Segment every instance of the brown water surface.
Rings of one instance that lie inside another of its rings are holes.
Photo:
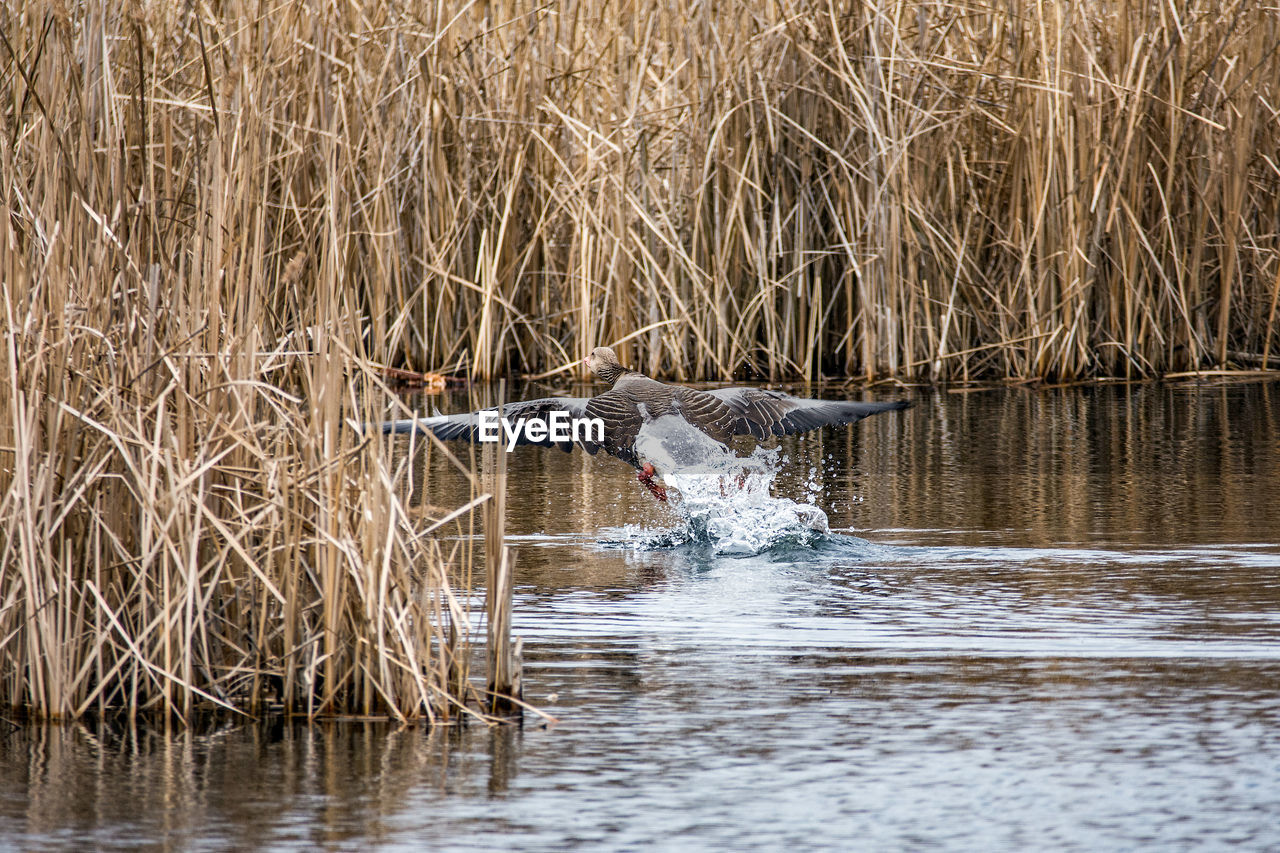
[[[1255,384],[1216,387],[1128,386],[1056,391],[927,392],[914,409],[786,442],[773,494],[824,508],[832,534],[785,536],[753,556],[717,554],[721,541],[654,502],[617,460],[526,448],[509,457],[508,529],[519,549],[515,632],[525,639],[526,698],[562,720],[555,726],[423,730],[369,723],[233,725],[178,733],[87,725],[17,729],[0,735],[0,845],[25,849],[176,848],[782,849],[805,848],[1099,849],[1280,846],[1280,387]],[[430,501],[441,506],[462,502],[461,483],[433,460]],[[449,412],[467,405],[461,397],[431,401]]]

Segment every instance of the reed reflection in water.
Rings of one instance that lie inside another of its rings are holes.
[[[720,555],[706,542],[640,549],[641,533],[680,525],[616,460],[532,449],[509,456],[508,532],[519,549],[514,632],[525,639],[525,697],[562,720],[550,728],[400,729],[386,724],[244,725],[169,734],[82,726],[21,729],[0,736],[0,839],[22,848],[157,847],[638,849],[739,849],[893,847],[1097,849],[1280,844],[1280,488],[1280,419],[1274,385],[1202,388],[1167,386],[923,394],[916,409],[783,444],[788,459],[774,493],[823,507],[835,532],[811,545],[789,543],[745,558]],[[447,465],[431,458],[429,499],[457,502]]]

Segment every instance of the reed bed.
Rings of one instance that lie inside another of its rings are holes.
[[[747,362],[769,377],[1059,378],[1272,366],[1279,360],[1280,18],[1269,6],[1237,2],[855,2],[690,3],[620,2],[401,4],[377,0],[191,4],[14,0],[0,7],[0,291],[3,295],[0,426],[0,702],[54,717],[122,707],[187,715],[202,706],[279,704],[311,713],[453,714],[467,701],[463,623],[473,554],[443,547],[406,503],[407,460],[343,427],[387,408],[374,364],[488,376],[562,373],[599,343],[617,343],[624,361],[673,378],[725,378]],[[472,529],[483,488],[448,524]]]
[[[360,437],[338,418],[348,412],[369,413],[360,391],[375,383],[367,376],[344,372],[354,359],[335,336],[320,336],[300,353],[289,340],[264,342],[208,331],[227,322],[228,308],[211,302],[202,282],[152,294],[155,312],[129,307],[118,277],[92,277],[83,304],[53,306],[51,290],[11,267],[3,284],[10,308],[3,365],[4,444],[0,457],[0,705],[20,715],[47,719],[123,713],[188,720],[203,712],[387,715],[441,721],[476,713],[482,697],[468,686],[474,614],[469,613],[470,537],[445,549],[432,530],[468,536],[476,523],[469,515],[489,497],[483,493],[457,513],[428,515],[409,505],[415,457]],[[319,314],[336,320],[337,303]]]
[[[352,190],[337,113],[293,115],[286,90],[232,91],[247,81],[229,61],[227,19],[175,16],[182,30],[154,29],[149,9],[97,2],[76,8],[18,3],[0,8],[0,73],[4,96],[0,152],[0,295],[0,707],[8,714],[50,719],[122,713],[186,720],[204,712],[384,715],[438,721],[480,714],[485,695],[470,684],[471,638],[483,630],[470,607],[476,516],[490,497],[473,478],[471,502],[453,512],[410,506],[417,458],[349,426],[380,418],[388,395],[369,359],[365,296],[348,278],[356,235],[392,231],[392,219],[375,222]],[[182,102],[190,73],[217,105]]]
[[[52,305],[57,291],[10,267],[3,285],[10,310],[2,364],[5,437],[0,462],[0,704],[24,715],[59,718],[122,713],[179,717],[210,711],[385,715],[451,719],[479,704],[466,685],[472,620],[461,576],[474,560],[469,538],[446,551],[431,529],[468,534],[469,516],[427,518],[407,501],[414,480],[413,459],[348,429],[339,417],[371,408],[359,396],[374,380],[346,371],[355,360],[336,335],[319,336],[297,352],[298,342],[227,335],[228,310],[199,282],[151,291],[154,312],[131,306],[118,277],[94,276],[84,283],[83,304]],[[319,315],[337,321],[338,301]]]
[[[724,378],[748,361],[770,377],[893,376],[939,380],[1159,375],[1171,371],[1273,366],[1279,356],[1280,16],[1267,4],[1101,0],[1077,3],[867,2],[676,3],[622,2],[399,4],[386,2],[56,3],[17,1],[1,10],[8,251],[20,251],[34,270],[47,242],[75,237],[41,216],[51,195],[93,220],[92,240],[118,243],[102,271],[144,291],[149,269],[239,288],[269,287],[270,327],[304,329],[320,278],[335,277],[369,357],[400,366],[489,376],[558,371],[599,344],[619,341],[624,359],[673,378]],[[296,286],[281,287],[279,271],[295,251],[314,246],[322,251]]]

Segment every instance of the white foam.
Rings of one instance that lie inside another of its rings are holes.
[[[817,505],[772,496],[769,492],[779,469],[778,450],[758,447],[748,457],[738,457],[729,449],[676,416],[664,416],[642,426],[635,444],[640,461],[653,464],[668,487],[669,505],[685,522],[685,531],[668,531],[652,544],[673,544],[670,539],[706,542],[719,554],[756,555],[782,542],[808,543],[828,532],[827,516]]]

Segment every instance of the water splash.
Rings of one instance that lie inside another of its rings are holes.
[[[629,545],[645,548],[673,547],[687,543],[708,544],[716,554],[753,555],[783,545],[810,546],[823,539],[829,531],[827,515],[816,505],[773,496],[769,492],[781,465],[778,449],[758,447],[748,457],[741,457],[676,416],[664,416],[646,424],[639,432],[636,445],[640,459],[654,464],[668,487],[669,505],[684,523],[677,529],[656,531],[630,526],[621,530]]]

